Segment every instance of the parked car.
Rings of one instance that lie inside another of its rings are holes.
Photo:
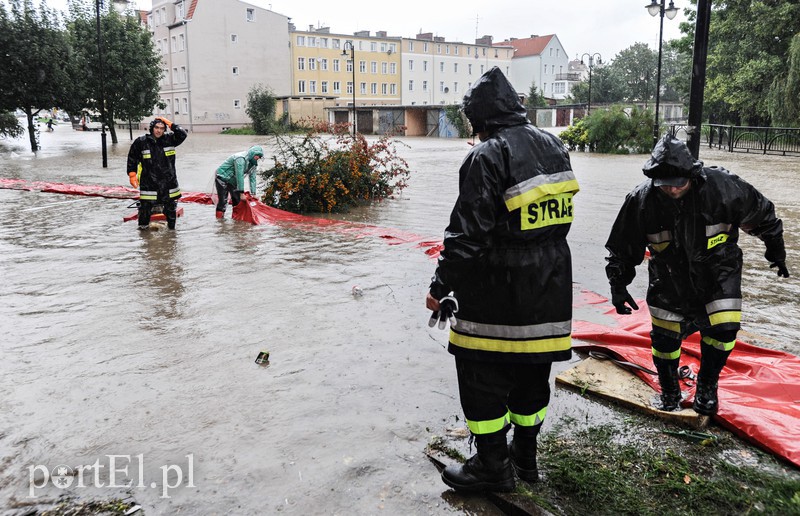
[[[85,131],[99,131],[102,129],[102,125],[100,121],[94,119],[90,116],[86,115],[81,118],[80,125],[81,129]]]

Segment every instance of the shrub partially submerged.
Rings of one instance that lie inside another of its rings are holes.
[[[261,174],[267,183],[262,202],[270,206],[297,213],[320,212],[344,212],[352,207],[392,196],[406,188],[409,171],[407,162],[396,153],[397,141],[388,136],[382,136],[371,144],[360,134],[350,135],[347,124],[332,125],[324,122],[312,122],[306,134],[301,137],[277,137],[278,153],[273,157],[274,165]]]

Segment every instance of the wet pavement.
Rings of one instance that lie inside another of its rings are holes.
[[[62,494],[101,498],[132,496],[149,514],[426,514],[491,513],[491,509],[453,496],[422,452],[432,436],[463,426],[452,358],[446,351],[446,332],[428,328],[424,297],[435,262],[412,244],[389,245],[381,239],[282,225],[254,226],[229,219],[215,221],[213,207],[186,203],[176,231],[139,232],[121,217],[132,212],[128,201],[0,189],[0,343],[0,508],[12,509],[52,501]],[[780,281],[764,259],[762,242],[743,234],[740,241],[745,253],[743,338],[755,344],[799,354],[800,203],[793,187],[800,172],[799,158],[735,154],[701,149],[701,159],[737,172],[772,200],[785,224],[790,279]],[[411,166],[410,186],[400,196],[335,218],[409,231],[431,240],[440,239],[457,193],[457,168],[469,148],[464,140],[405,138],[399,152]],[[603,244],[625,194],[641,181],[644,156],[609,156],[572,153],[573,167],[583,189],[575,198],[576,219],[570,234],[576,287],[606,294]],[[120,145],[109,145],[109,168],[101,168],[100,133],[77,132],[63,125],[41,135],[42,152],[30,154],[26,140],[0,141],[1,177],[86,184],[127,185],[125,161],[130,142],[127,132],[120,133]],[[214,169],[229,155],[260,143],[269,151],[275,147],[263,137],[192,134],[178,150],[178,174],[183,191],[211,192]],[[567,417],[586,424],[618,420],[620,414],[558,387],[544,429]],[[645,297],[646,269],[641,267],[630,291],[637,299]],[[60,464],[84,474],[43,479]],[[253,363],[261,350],[270,352],[269,367]],[[603,319],[601,312],[577,311],[576,318]],[[353,297],[354,285],[364,293]]]

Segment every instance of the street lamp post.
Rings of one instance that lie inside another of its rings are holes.
[[[584,53],[581,57],[581,64],[584,64],[583,58],[588,56],[589,78],[589,88],[587,108],[587,117],[590,113],[591,107],[592,76],[592,71],[595,65],[594,58],[597,57],[597,64],[602,64],[602,56],[598,53]]]
[[[658,47],[657,76],[656,103],[653,132],[654,142],[657,142],[659,135],[659,112],[660,92],[661,70],[662,53],[663,31],[663,23],[665,14],[669,20],[673,20],[679,11],[674,5],[674,1],[670,0],[668,8],[665,8],[665,0],[651,0],[651,3],[645,6],[651,16],[660,16],[659,42]]]
[[[355,67],[354,44],[350,41],[345,41],[343,48],[342,56],[348,56],[348,46],[352,71],[352,93],[353,97],[352,101],[353,121],[353,137],[356,136],[357,129],[356,106],[356,94]]]
[[[99,105],[100,111],[101,133],[102,161],[102,168],[108,168],[107,157],[107,150],[105,124],[104,93],[104,68],[102,50],[101,23],[100,14],[100,10],[103,0],[96,0],[96,25],[99,67],[100,89]]]

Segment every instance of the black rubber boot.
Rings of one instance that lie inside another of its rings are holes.
[[[679,408],[681,398],[681,394],[679,382],[679,374],[678,370],[679,364],[679,359],[671,359],[671,360],[654,357],[653,360],[658,373],[660,387],[662,391],[660,397],[661,401],[661,405],[660,409],[664,411],[673,411]]]
[[[702,352],[700,369],[697,376],[697,380],[695,396],[693,408],[698,414],[710,416],[715,414],[718,410],[719,406],[717,393],[719,376],[730,352],[720,351],[714,348],[708,347],[703,347]]]
[[[520,479],[530,483],[537,482],[539,478],[536,458],[537,454],[537,438],[541,425],[537,425],[530,427],[515,425],[514,434],[512,441],[509,445],[509,452],[510,460],[515,472]]]
[[[477,454],[471,457],[463,464],[448,466],[442,472],[442,479],[445,484],[458,491],[471,492],[483,492],[487,491],[502,492],[512,491],[515,487],[515,479],[508,453],[508,448],[505,435],[507,431],[491,434],[475,436]]]

